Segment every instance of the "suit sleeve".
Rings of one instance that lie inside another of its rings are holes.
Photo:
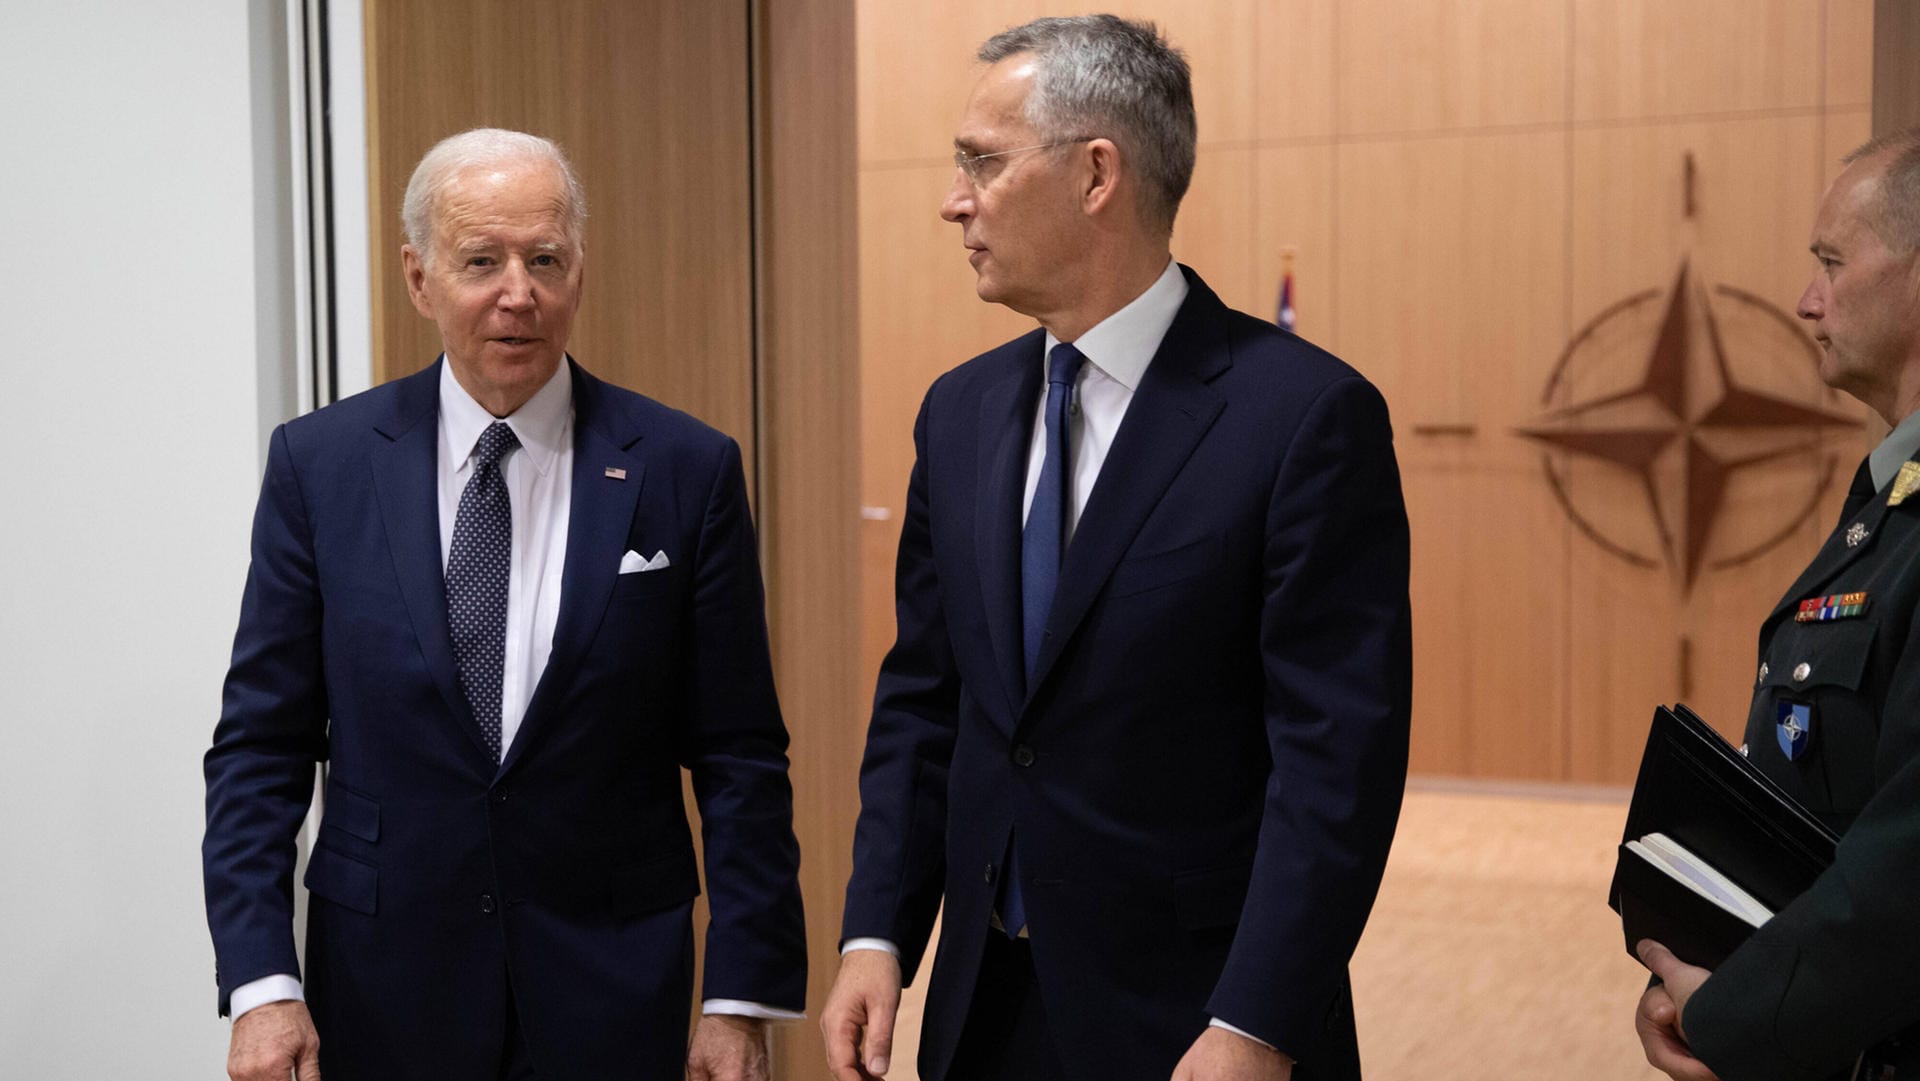
[[[942,893],[946,862],[947,779],[955,743],[960,685],[949,642],[931,536],[928,455],[930,416],[938,382],[923,404],[914,429],[916,457],[909,483],[895,573],[897,637],[881,666],[860,778],[861,809],[854,838],[854,870],[848,887],[842,938],[879,938],[897,945],[904,979],[910,984],[924,955]]]
[[[1267,782],[1251,882],[1227,963],[1208,1003],[1209,1014],[1308,1062],[1343,993],[1347,965],[1376,894],[1400,807],[1407,763],[1411,673],[1408,530],[1385,402],[1363,379],[1348,378],[1328,386],[1311,406],[1280,459],[1267,514],[1261,644],[1264,674],[1264,718],[1273,766]]]
[[[708,496],[694,572],[688,675],[680,745],[683,765],[690,771],[700,813],[710,916],[702,998],[746,1001],[798,1012],[804,1009],[806,978],[805,924],[798,881],[799,849],[792,828],[792,792],[788,776],[787,734],[774,689],[758,555],[738,447],[729,439]]]
[[[1860,1051],[1920,1021],[1920,911],[1913,896],[1920,874],[1920,695],[1920,608],[1911,613],[1880,718],[1881,759],[1900,763],[1874,793],[1839,843],[1835,862],[1809,889],[1760,928],[1718,968],[1687,1004],[1681,1023],[1693,1052],[1726,1081],[1789,1081],[1846,1071]],[[1904,744],[1890,757],[1884,746],[1890,740]]]
[[[266,975],[299,973],[292,932],[295,836],[310,806],[316,763],[326,757],[327,700],[320,649],[322,609],[315,570],[312,531],[284,426],[270,440],[266,473],[254,521],[250,563],[220,717],[204,765],[207,793],[203,870],[208,917],[215,948],[220,1013],[226,1015],[230,990]]]

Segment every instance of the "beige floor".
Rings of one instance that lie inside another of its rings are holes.
[[[1368,1081],[1486,1081],[1543,1078],[1589,1081],[1637,1081],[1662,1077],[1645,1064],[1632,1031],[1631,1008],[1645,982],[1645,972],[1625,954],[1617,920],[1604,901],[1625,812],[1625,792],[1542,788],[1503,788],[1417,781],[1411,786],[1379,900],[1351,966],[1364,1069]],[[890,1081],[918,1081],[912,1069],[922,998],[911,988],[905,993]]]

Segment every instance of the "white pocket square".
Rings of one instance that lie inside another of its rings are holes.
[[[629,550],[622,556],[618,574],[626,574],[653,571],[670,567],[670,561],[664,550],[658,550],[651,559],[644,558],[637,551]]]

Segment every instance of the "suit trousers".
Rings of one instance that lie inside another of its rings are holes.
[[[955,1056],[947,1074],[947,1081],[1062,1081],[1065,1075],[1049,1031],[1028,940],[1013,938],[994,930],[987,935],[980,970]]]

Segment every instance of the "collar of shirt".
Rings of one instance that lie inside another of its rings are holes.
[[[572,411],[570,361],[564,360],[536,394],[507,418],[495,418],[461,387],[451,371],[451,364],[443,359],[439,386],[441,461],[454,463],[453,475],[460,478],[470,469],[472,452],[481,432],[497,419],[504,419],[512,429],[529,462],[541,477],[551,470],[565,438]]]
[[[1920,452],[1920,410],[1904,418],[1870,454],[1869,468],[1877,491],[1886,488],[1903,464]]]
[[[1087,359],[1089,365],[1133,392],[1137,387],[1190,290],[1178,264],[1170,257],[1166,269],[1140,296],[1081,335],[1073,344]],[[1045,336],[1041,365],[1059,340],[1049,331]]]

